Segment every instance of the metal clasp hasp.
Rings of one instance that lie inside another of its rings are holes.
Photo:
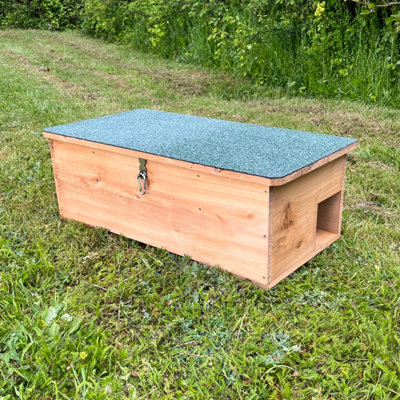
[[[137,181],[140,195],[144,195],[146,192],[147,176],[146,161],[145,159],[139,158],[139,172],[137,177]]]

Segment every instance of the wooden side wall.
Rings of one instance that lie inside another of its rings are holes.
[[[309,260],[316,254],[339,238],[342,206],[346,156],[343,156],[299,178],[284,185],[271,188],[270,202],[271,212],[271,259],[269,281],[269,287],[273,286],[303,264]],[[318,210],[318,203],[322,203],[320,209]],[[320,216],[317,223],[318,211]]]
[[[200,172],[153,160],[146,162],[149,180],[147,194],[139,195],[136,179],[139,167],[138,157],[51,139],[50,144],[60,212],[63,217],[80,221],[89,225],[103,227],[133,239],[183,255],[188,255],[195,260],[226,269],[234,274],[251,280],[261,286],[266,287],[268,279],[269,242],[269,186]]]

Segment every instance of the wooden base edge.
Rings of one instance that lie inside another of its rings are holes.
[[[208,263],[203,260],[197,258],[193,258],[190,254],[183,254],[175,252],[167,248],[155,246],[155,245],[150,243],[146,243],[136,239],[128,233],[121,231],[114,230],[109,228],[98,225],[93,225],[84,221],[79,220],[68,216],[64,214],[59,207],[59,213],[61,218],[66,221],[73,221],[81,223],[88,227],[99,229],[105,229],[113,234],[125,237],[136,242],[156,248],[158,248],[169,252],[169,253],[177,255],[181,257],[188,257],[192,260],[204,265],[209,268],[217,268],[222,271],[227,272],[236,278],[242,280],[246,280],[250,282],[254,285],[263,289],[266,290],[268,289],[268,284],[261,281],[254,280],[249,277],[232,271],[227,268],[217,264],[212,264]],[[268,275],[266,271],[264,275]],[[265,268],[267,272],[267,267],[267,265]]]

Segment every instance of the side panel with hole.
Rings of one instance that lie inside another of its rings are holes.
[[[272,240],[270,286],[272,286],[309,260],[320,251],[332,243],[340,237],[340,225],[345,166],[345,155],[287,184],[277,187],[272,187],[270,200],[272,217],[271,240]]]

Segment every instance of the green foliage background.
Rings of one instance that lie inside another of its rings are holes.
[[[84,0],[0,0],[0,27],[13,27],[28,28],[51,29],[61,30],[71,28],[80,27],[84,8]]]
[[[312,0],[202,0],[46,0],[42,1],[36,0],[0,0],[0,26],[11,26],[52,29],[79,28],[94,36],[130,44],[139,49],[182,61],[214,67],[237,76],[250,77],[256,84],[283,88],[286,94],[304,94],[308,96],[341,97],[396,106],[400,105],[399,73],[400,69],[400,51],[399,40],[400,6],[380,7],[373,3],[364,4],[353,1],[335,0],[318,1]]]

